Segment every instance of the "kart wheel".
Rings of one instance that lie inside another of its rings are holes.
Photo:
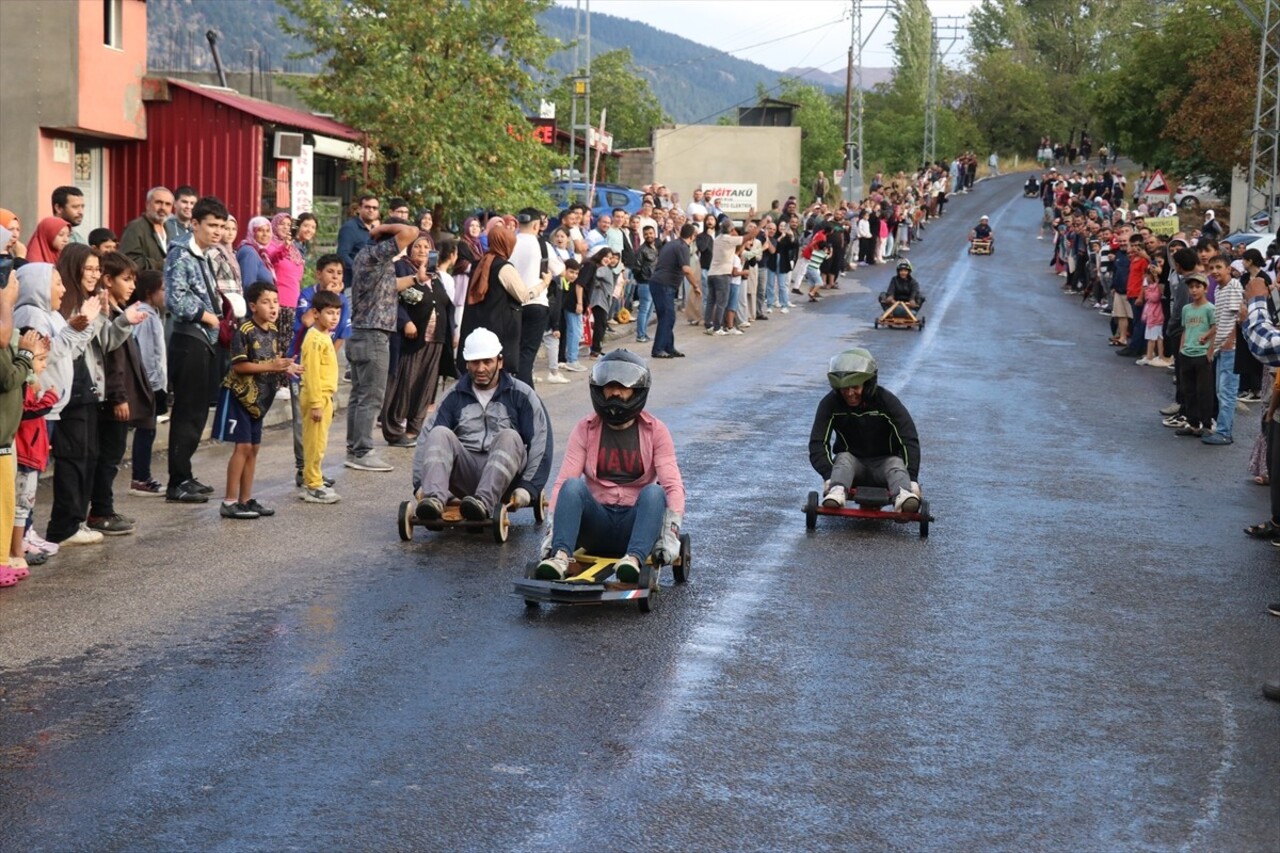
[[[680,536],[680,553],[678,562],[673,565],[673,575],[676,583],[681,584],[687,582],[691,566],[691,538],[689,534],[685,533]]]
[[[807,502],[805,508],[805,518],[806,528],[811,530],[816,528],[817,518],[817,511],[819,503],[819,494],[815,491],[811,491],[808,496]]]
[[[534,599],[525,598],[524,601],[525,610],[534,611],[540,609],[540,602]]]
[[[637,599],[637,605],[640,612],[648,614],[653,610],[655,593],[650,592],[649,596]]]
[[[499,544],[505,543],[509,536],[510,523],[506,505],[502,503],[498,503],[495,507],[492,513],[492,530],[495,541]]]
[[[929,504],[927,500],[922,500],[918,511],[922,518],[919,524],[919,536],[923,539],[927,539],[929,534],[930,515],[929,514]]]
[[[400,504],[397,519],[397,530],[401,541],[411,541],[414,518],[414,507],[411,501],[402,501]]]
[[[925,328],[925,324],[926,322],[925,318],[920,318],[919,321],[919,329],[922,330]]]
[[[533,504],[533,513],[536,524],[540,525],[545,521],[547,510],[548,500],[544,491]]]
[[[878,329],[880,328],[880,324],[879,319],[877,319],[873,321],[873,327],[874,329]]]

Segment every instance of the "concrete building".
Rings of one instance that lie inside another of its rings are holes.
[[[749,127],[706,125],[677,125],[653,130],[653,179],[679,195],[686,205],[694,189],[705,183],[757,184],[761,210],[766,210],[770,201],[800,194],[801,127]]]
[[[76,185],[86,194],[86,214],[78,231],[82,238],[104,222],[109,208],[109,177],[112,165],[111,145],[145,138],[147,130],[141,83],[147,68],[145,0],[75,0],[69,3],[46,0],[3,0],[0,4],[0,110],[0,205],[15,211],[23,225],[24,241],[33,231],[38,220],[52,214],[50,195],[58,185]]]

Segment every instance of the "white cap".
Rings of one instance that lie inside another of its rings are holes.
[[[470,361],[496,358],[502,354],[502,344],[496,334],[485,328],[477,328],[469,334],[464,343],[463,356],[464,361]]]
[[[985,215],[980,216],[980,220],[989,220],[989,216]]]

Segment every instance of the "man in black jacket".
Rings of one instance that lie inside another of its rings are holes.
[[[878,386],[876,361],[866,349],[852,348],[832,357],[828,370],[828,379],[832,389],[819,403],[810,435],[809,450],[811,465],[830,483],[823,502],[827,507],[843,507],[848,489],[856,485],[886,486],[893,499],[895,512],[916,512],[920,505],[918,478],[920,455],[918,435],[911,415],[895,395]]]
[[[922,305],[925,298],[921,292],[918,282],[912,274],[912,265],[907,261],[902,261],[898,263],[895,275],[891,280],[886,290],[879,298],[880,304],[885,310],[899,303],[904,304],[913,311],[917,309]],[[895,311],[896,316],[907,316],[904,310]]]

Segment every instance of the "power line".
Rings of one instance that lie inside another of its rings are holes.
[[[763,46],[786,40],[823,29],[847,19],[845,14],[839,18],[811,28],[761,42],[730,50],[720,51],[725,54],[731,55]],[[652,66],[647,66],[649,70],[671,68],[689,64],[705,62],[712,57],[706,56],[701,56],[664,65]]]

